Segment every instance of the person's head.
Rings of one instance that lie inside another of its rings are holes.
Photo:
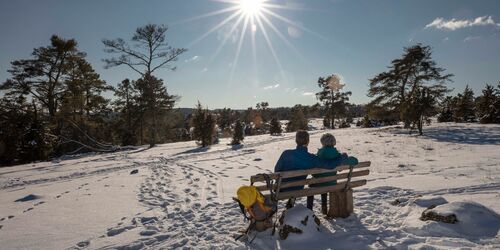
[[[308,146],[309,140],[309,136],[308,132],[303,130],[300,130],[296,132],[296,140],[297,146]]]
[[[327,133],[323,134],[320,140],[322,145],[322,146],[327,147],[332,147],[336,145],[336,141],[335,137],[331,134],[330,133]]]

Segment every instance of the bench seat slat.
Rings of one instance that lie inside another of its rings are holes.
[[[337,180],[344,179],[348,178],[348,173],[344,173],[342,174],[338,174],[334,176],[323,177],[319,178],[309,178],[305,180],[296,181],[292,182],[282,182],[280,186],[280,188],[286,188],[290,187],[307,185],[312,184],[320,183]],[[369,175],[370,171],[371,170],[360,170],[362,171],[358,171],[352,172],[352,177],[357,177]],[[260,191],[264,191],[268,189],[269,188],[265,185],[256,186],[256,188]],[[273,185],[272,189],[276,189],[276,185]]]
[[[316,168],[304,170],[289,171],[279,172],[269,174],[270,179],[276,179],[280,176],[283,178],[288,178],[306,175],[313,174],[328,173],[336,171],[340,171],[347,170],[351,167],[348,165],[342,165],[332,169]],[[361,162],[354,166],[353,168],[355,169],[360,168],[369,167],[371,163],[372,162],[368,161],[366,162]],[[255,176],[251,176],[251,180],[252,184],[254,182],[265,181],[264,177],[259,175],[253,175]]]
[[[336,185],[332,186],[321,187],[313,188],[308,188],[300,190],[285,192],[279,193],[277,198],[279,199],[277,200],[283,200],[288,199],[294,197],[296,198],[309,196],[314,195],[331,192],[338,191],[344,189],[345,187],[346,182],[341,182]],[[365,180],[360,180],[356,181],[351,181],[349,185],[349,187],[353,188],[365,185],[368,182]],[[266,195],[264,196],[268,196],[270,195]]]

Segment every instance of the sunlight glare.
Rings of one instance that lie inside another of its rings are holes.
[[[240,0],[239,3],[240,10],[246,15],[249,16],[255,16],[261,13],[261,12],[263,8],[263,4],[264,0]]]

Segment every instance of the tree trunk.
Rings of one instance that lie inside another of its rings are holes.
[[[150,147],[154,147],[156,144],[156,113],[153,109],[153,118],[151,130],[150,133],[151,131],[151,136]]]
[[[420,117],[418,121],[417,127],[418,126],[419,135],[423,135],[423,127],[422,129],[423,125],[423,117]]]
[[[331,105],[330,109],[331,115],[331,129],[335,129],[334,122],[335,124],[334,104],[333,106],[334,100],[334,92],[335,91],[331,90]]]

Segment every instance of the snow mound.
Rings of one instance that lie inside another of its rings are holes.
[[[448,202],[445,198],[438,196],[440,197],[422,198],[418,198],[413,202],[417,205],[421,207],[427,208],[431,206],[437,206],[447,204]]]
[[[250,247],[255,247],[261,249],[321,249],[325,247],[325,242],[330,242],[332,238],[332,233],[322,225],[314,213],[301,204],[297,204],[292,208],[284,211],[283,226],[279,229],[277,229],[275,234],[271,236],[272,229],[269,229],[263,232],[257,234],[255,239]],[[283,231],[289,231],[285,239],[283,239]]]
[[[420,218],[421,212],[414,211],[408,218],[406,222],[406,229],[418,235],[427,236],[460,237],[478,238],[489,237],[495,237],[498,235],[500,227],[500,216],[495,212],[478,203],[472,202],[452,202],[437,206],[427,211],[431,211],[442,216],[456,215],[458,222],[453,224],[433,221],[421,221]]]

